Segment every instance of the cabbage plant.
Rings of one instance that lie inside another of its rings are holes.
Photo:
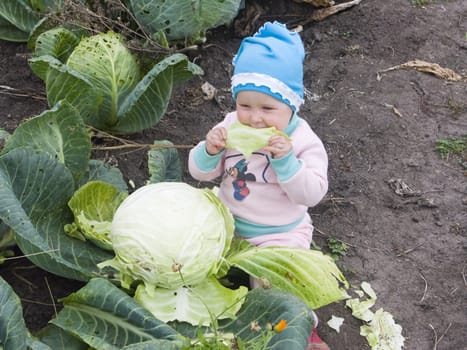
[[[222,25],[229,24],[236,16],[243,0],[199,0],[195,1],[187,0],[172,1],[156,0],[128,0],[131,12],[147,33],[156,38],[162,34],[170,42],[177,41],[186,43],[203,42],[206,40],[206,30]]]
[[[63,27],[58,36],[57,28],[52,35],[46,31],[39,35],[36,41],[37,55],[30,60],[31,69],[45,82],[49,107],[64,99],[78,110],[85,123],[98,129],[117,134],[129,134],[141,131],[157,124],[166,111],[172,92],[173,85],[185,81],[193,76],[203,73],[200,67],[190,62],[184,54],[173,54],[156,63],[144,74],[143,69],[136,58],[127,47],[122,36],[113,32],[103,33],[81,39],[75,47],[76,35]],[[65,46],[69,54],[61,55]]]

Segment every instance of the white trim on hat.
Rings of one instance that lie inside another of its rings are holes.
[[[250,84],[254,84],[256,86],[265,86],[270,89],[272,93],[276,93],[280,94],[283,98],[288,100],[297,112],[299,109],[300,105],[302,105],[304,101],[298,94],[294,92],[291,88],[281,81],[275,78],[268,75],[257,73],[240,73],[233,76],[231,80],[231,87],[233,91],[235,87],[242,85]]]

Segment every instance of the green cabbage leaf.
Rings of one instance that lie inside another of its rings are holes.
[[[348,283],[332,258],[319,251],[285,247],[247,247],[227,256],[227,262],[259,280],[264,288],[277,288],[295,295],[301,299],[310,309],[316,309],[337,301],[349,298],[345,289],[348,288]]]
[[[90,280],[84,287],[61,300],[63,308],[51,322],[56,327],[96,349],[144,349],[181,350],[197,340],[200,333],[212,334],[214,329],[176,321],[165,323],[156,317],[132,297],[106,279],[96,278]],[[219,339],[235,336],[246,342],[261,340],[268,323],[275,324],[282,320],[287,320],[287,328],[281,332],[274,334],[267,345],[267,349],[278,350],[301,350],[305,348],[314,320],[311,310],[298,298],[288,293],[275,289],[256,289],[247,293],[240,309],[233,320],[228,318],[219,320],[215,333]],[[251,325],[254,321],[262,330],[252,330]],[[67,350],[71,347],[54,347],[54,350]]]
[[[262,128],[254,128],[236,121],[227,128],[227,136],[226,147],[240,151],[244,156],[245,158],[249,158],[252,154],[254,152],[267,146],[271,136],[277,135],[281,135],[290,140],[290,138],[283,132],[274,127]]]
[[[146,31],[155,37],[162,32],[168,41],[178,41],[186,43],[196,43],[205,41],[206,30],[222,25],[228,24],[237,16],[242,0],[201,0],[193,1],[189,0],[173,1],[151,0],[129,0],[131,10],[136,19],[143,27]]]
[[[182,286],[176,289],[158,288],[155,285],[143,284],[138,285],[134,298],[159,319],[165,322],[174,321],[185,321],[193,325],[199,325],[208,326],[215,320],[219,320],[227,318],[234,319],[241,306],[248,291],[247,287],[241,286],[237,289],[231,289],[224,286],[214,277],[209,277],[200,283],[189,287]]]
[[[128,192],[121,192],[111,184],[101,181],[90,181],[76,191],[73,195],[68,204],[74,215],[75,221],[71,224],[65,225],[65,232],[74,237],[84,240],[88,239],[98,246],[104,249],[112,250],[112,246],[109,235],[114,213],[123,200],[127,197]]]
[[[402,327],[395,323],[393,316],[388,312],[380,308],[375,312],[373,317],[368,324],[361,326],[360,330],[360,334],[366,338],[372,350],[399,350],[403,348],[405,339],[402,335]]]
[[[49,12],[58,9],[62,4],[62,0],[36,0],[32,1],[26,0],[2,0],[0,3],[0,40],[3,40],[17,42],[26,42],[28,39],[31,32],[42,17],[43,17]]]

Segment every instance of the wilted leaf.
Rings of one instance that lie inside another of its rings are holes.
[[[372,320],[366,325],[361,326],[360,330],[360,334],[366,338],[372,350],[399,350],[403,348],[405,339],[402,335],[402,327],[395,323],[392,315],[381,308],[376,311]]]
[[[467,79],[454,71],[448,68],[442,68],[439,64],[426,62],[421,60],[414,60],[395,66],[391,67],[379,72],[385,72],[394,70],[399,69],[413,69],[424,72],[430,73],[442,79],[453,81],[461,81]]]

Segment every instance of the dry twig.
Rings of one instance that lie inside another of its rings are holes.
[[[51,250],[50,250],[34,253],[29,254],[25,255],[10,257],[4,259],[5,261],[8,260],[13,260],[22,258],[26,258],[32,256],[38,255],[51,253],[60,250],[58,249],[53,249]]]
[[[132,144],[127,144],[112,146],[101,146],[93,147],[93,150],[99,151],[106,150],[118,150],[131,148],[135,149],[135,148],[143,150],[144,149],[189,149],[193,148],[193,145],[163,145],[145,144],[141,144],[136,143]]]
[[[423,242],[419,244],[414,247],[408,249],[396,255],[398,257],[400,257],[409,253],[415,250],[424,244],[426,242]]]
[[[464,265],[462,272],[462,276],[464,283],[465,286],[467,286],[466,276],[465,271],[466,265]]]
[[[385,103],[384,106],[388,108],[392,109],[392,110],[398,117],[402,117],[402,115],[398,109],[393,105]]]
[[[326,7],[331,6],[335,4],[334,0],[294,0],[295,2],[302,3],[307,3],[312,5],[316,7]]]
[[[428,284],[426,279],[422,273],[419,273],[419,274],[423,280],[425,284],[424,292],[420,300],[419,299],[419,303],[423,302],[424,298],[425,299],[428,287]]]
[[[435,337],[435,342],[433,348],[433,350],[437,350],[437,347],[440,342],[442,339],[447,333],[451,327],[452,326],[452,322],[451,322],[443,333],[438,339],[438,337],[437,333],[434,327],[430,324],[429,325],[432,330],[433,330]]]
[[[24,302],[25,302],[38,305],[47,306],[52,306],[52,304],[43,302],[38,302],[40,301],[33,300],[26,298],[21,298],[21,301]]]
[[[93,136],[98,138],[114,140],[122,144],[121,145],[109,146],[99,146],[93,147],[93,150],[101,151],[104,150],[109,150],[132,149],[189,149],[193,148],[193,145],[166,145],[144,144],[138,143],[134,141],[124,139],[101,130],[91,126],[87,127],[96,133]]]
[[[52,305],[54,309],[54,313],[56,317],[57,314],[57,310],[53,295],[49,284],[48,281],[47,277],[44,278],[47,287],[52,304]]]
[[[2,94],[19,97],[25,97],[43,101],[47,101],[47,99],[44,95],[40,95],[38,94],[25,92],[9,86],[4,85],[0,85],[0,94]]]

